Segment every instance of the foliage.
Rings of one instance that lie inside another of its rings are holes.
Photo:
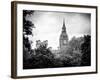
[[[81,65],[86,66],[90,66],[91,64],[91,36],[87,35],[85,35],[84,38],[84,42],[81,46],[81,50],[83,54],[82,55],[82,61]]]
[[[69,66],[79,66],[81,62],[81,54],[79,50],[73,50],[70,46],[68,47],[67,47],[65,55],[62,51],[61,55],[62,53],[61,58],[64,66],[68,67]]]
[[[28,63],[28,67],[27,65],[23,67],[27,69],[28,68],[49,68],[54,66],[54,56],[49,49],[48,47],[47,49],[47,45],[43,45],[45,44],[41,45],[37,48],[36,47],[35,52],[36,54],[32,56],[28,61],[27,59]]]
[[[30,35],[33,36],[32,32],[32,28],[34,28],[34,24],[30,21],[26,19],[27,14],[28,15],[31,16],[32,15],[34,11],[28,10],[23,10],[23,65],[27,65],[28,64],[27,60],[30,56],[31,49],[31,45],[32,41],[30,41],[28,36]]]
[[[74,37],[70,40],[69,44],[73,50],[81,50],[80,47],[81,49],[81,44],[82,44],[84,40],[83,37],[77,37],[79,38]]]
[[[23,43],[26,49],[27,48],[29,52],[31,49],[31,45],[29,40],[28,35],[33,35],[32,32],[32,28],[34,28],[34,24],[30,21],[26,19],[26,16],[29,15],[33,14],[33,11],[29,10],[23,10]]]

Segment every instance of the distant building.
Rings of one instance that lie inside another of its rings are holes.
[[[59,43],[60,50],[63,50],[67,48],[68,44],[68,36],[66,31],[65,20],[63,20],[63,22],[62,31],[60,36]]]
[[[54,52],[55,58],[61,57],[59,56],[64,55],[59,53],[64,52],[66,52],[68,45],[68,36],[66,31],[65,20],[63,20],[63,24],[61,33],[59,39],[59,46],[57,50],[51,50],[53,54]]]

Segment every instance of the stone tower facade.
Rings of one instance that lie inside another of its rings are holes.
[[[63,24],[61,33],[59,41],[60,45],[60,50],[63,50],[67,48],[68,44],[68,36],[66,31],[65,20],[63,20]]]

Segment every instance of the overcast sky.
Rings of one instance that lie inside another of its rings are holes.
[[[90,14],[82,13],[75,13],[69,12],[71,13],[67,12],[69,13],[53,12],[39,11],[35,11],[33,15],[29,16],[28,16],[25,18],[31,21],[32,21],[36,28],[33,28],[33,34],[34,34],[33,38],[31,38],[33,41],[33,48],[34,48],[36,43],[34,42],[37,40],[42,40],[40,41],[47,40],[48,40],[48,44],[50,44],[47,46],[54,48],[52,49],[57,49],[58,46],[59,48],[59,39],[61,32],[63,23],[63,19],[65,19],[66,30],[69,38],[69,40],[74,36],[79,37],[85,34],[89,34],[90,36],[91,32],[91,16]]]

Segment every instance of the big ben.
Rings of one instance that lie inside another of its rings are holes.
[[[59,41],[60,45],[60,50],[63,50],[67,48],[68,44],[68,36],[66,31],[65,20],[63,20],[63,24],[61,33]]]

